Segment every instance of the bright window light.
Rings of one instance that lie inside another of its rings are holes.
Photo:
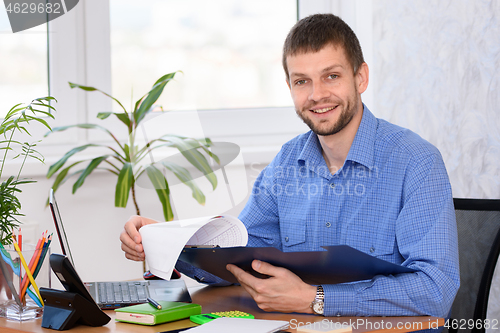
[[[19,103],[29,103],[33,98],[43,97],[48,95],[47,41],[47,29],[46,24],[24,31],[16,33],[12,33],[6,10],[0,10],[0,94],[0,118],[3,118],[8,111],[15,105]]]
[[[159,76],[181,69],[174,82],[169,83],[159,103],[165,110],[249,108],[290,106],[292,103],[281,64],[281,53],[283,42],[289,30],[296,22],[297,13],[296,0],[254,0],[250,1],[232,0],[140,0],[110,0],[111,30],[112,94],[128,107],[134,101],[146,93]]]

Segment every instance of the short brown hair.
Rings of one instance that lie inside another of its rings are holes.
[[[352,29],[340,18],[332,14],[314,14],[300,20],[292,28],[285,40],[283,48],[282,64],[286,74],[287,82],[289,79],[289,74],[287,66],[286,58],[300,53],[317,52],[329,44],[343,47],[347,58],[353,69],[355,74],[364,61],[361,47],[358,39]]]

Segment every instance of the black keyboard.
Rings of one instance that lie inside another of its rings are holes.
[[[109,303],[132,303],[130,304],[147,302],[148,293],[147,288],[147,282],[98,282],[99,298],[99,302],[104,304]]]

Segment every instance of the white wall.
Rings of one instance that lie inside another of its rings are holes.
[[[500,1],[407,1],[385,0],[373,2],[373,40],[374,62],[371,66],[374,88],[375,103],[372,107],[376,114],[390,121],[413,130],[438,147],[443,155],[453,188],[454,197],[483,198],[500,198],[500,111],[500,77],[498,68],[500,64]]]

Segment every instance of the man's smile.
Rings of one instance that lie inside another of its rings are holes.
[[[337,105],[332,107],[327,107],[314,109],[310,109],[310,111],[311,111],[318,114],[322,114],[333,110],[337,108],[339,106]]]

